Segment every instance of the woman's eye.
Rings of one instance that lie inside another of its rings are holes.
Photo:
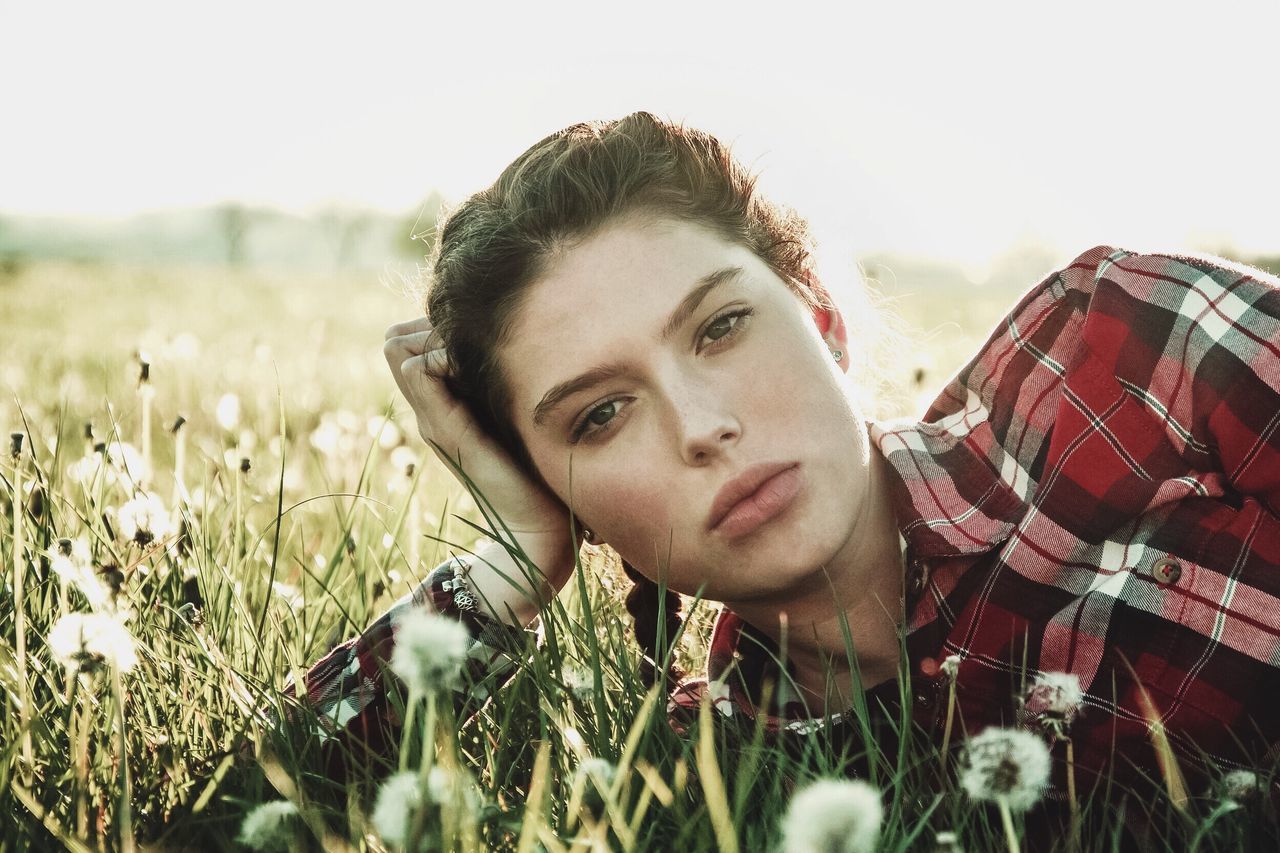
[[[617,417],[616,411],[621,399],[614,399],[601,404],[592,409],[572,430],[572,443],[576,443],[585,436],[589,439],[612,429],[612,423]]]
[[[744,324],[744,320],[754,313],[754,309],[748,308],[742,308],[722,314],[714,319],[706,326],[703,334],[703,338],[711,338],[713,342],[723,340],[736,335]]]
[[[585,438],[589,441],[596,439],[613,430],[625,416],[619,414],[620,406],[626,398],[614,398],[598,405],[585,414],[571,430],[570,443],[576,444]],[[705,326],[701,339],[710,339],[713,344],[735,337],[745,326],[747,320],[755,311],[751,308],[740,308],[725,313],[715,318]],[[700,352],[706,347],[699,347]]]

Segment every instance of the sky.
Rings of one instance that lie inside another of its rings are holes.
[[[1047,10],[1034,3],[823,2],[437,3],[69,3],[0,1],[0,215],[122,216],[233,200],[303,213],[339,203],[405,214],[435,188],[453,201],[482,188],[528,145],[573,122],[644,110],[714,132],[760,174],[764,191],[810,218],[821,240],[857,251],[901,251],[979,266],[1017,242],[1075,254],[1101,242],[1136,250],[1229,247],[1248,253],[1280,252],[1280,166],[1276,157],[1279,3],[1064,3]]]

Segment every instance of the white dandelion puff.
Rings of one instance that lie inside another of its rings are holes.
[[[409,466],[417,464],[419,454],[412,449],[408,445],[402,444],[392,450],[390,456],[391,466],[397,471],[408,474]]]
[[[617,767],[606,759],[598,757],[589,757],[582,760],[574,773],[573,788],[583,806],[594,815],[600,815],[606,807],[609,792],[613,785],[618,773]]]
[[[256,806],[244,819],[238,839],[239,843],[252,849],[266,853],[283,853],[291,848],[298,825],[298,812],[294,804],[287,801],[273,801]]]
[[[71,671],[104,663],[126,673],[138,664],[134,638],[124,623],[125,614],[71,613],[63,616],[54,624],[48,636],[48,646],[56,660]]]
[[[382,416],[376,416],[368,419],[366,427],[369,437],[376,439],[380,448],[386,451],[394,448],[402,443],[402,434],[395,422]]]
[[[562,671],[565,689],[583,703],[595,696],[595,685],[593,673],[584,667],[573,665],[566,665]]]
[[[1069,727],[1079,712],[1084,697],[1078,676],[1073,673],[1051,672],[1039,674],[1025,697],[1024,708],[1025,714],[1059,736]]]
[[[807,785],[793,796],[782,824],[784,853],[870,853],[878,843],[883,815],[883,806],[880,794],[874,787],[860,780],[823,779]]]
[[[60,579],[63,584],[73,586],[84,595],[92,609],[96,610],[111,602],[111,592],[99,577],[93,568],[87,542],[83,538],[74,540],[61,540],[58,546],[48,551],[51,569]]]
[[[961,659],[959,655],[953,654],[945,658],[939,667],[941,674],[947,679],[953,681],[956,679]]]
[[[575,776],[593,781],[599,791],[607,791],[612,785],[617,773],[617,767],[607,759],[593,756],[583,759],[576,770]]]
[[[1247,769],[1238,769],[1227,772],[1221,779],[1218,786],[1221,798],[1225,801],[1241,804],[1246,804],[1258,799],[1261,792],[1261,786],[1257,774]]]
[[[395,645],[390,662],[390,669],[413,690],[423,693],[455,685],[470,645],[470,636],[466,628],[460,621],[419,608],[410,611],[402,617],[394,627]]]
[[[311,446],[325,456],[333,456],[339,451],[342,438],[342,429],[328,416],[322,418],[321,422],[309,435],[309,442]]]
[[[116,512],[120,535],[126,539],[145,545],[157,539],[164,539],[173,533],[175,529],[170,511],[159,496],[153,493],[140,493],[120,507]]]
[[[963,849],[956,832],[947,830],[938,832],[935,837],[935,853],[963,853]]]
[[[480,803],[480,794],[469,774],[459,769],[449,769],[436,765],[428,772],[426,796],[429,801],[439,804],[452,804],[470,809],[478,807]]]
[[[151,468],[137,449],[127,442],[114,442],[99,446],[71,465],[67,469],[68,478],[77,484],[92,485],[99,476],[107,486],[130,488],[134,485],[150,478]]]
[[[1027,731],[993,727],[983,731],[968,742],[965,765],[961,772],[960,782],[971,799],[982,801],[1003,801],[1011,811],[1026,811],[1039,801],[1048,782],[1051,764],[1048,746],[1041,738]]]
[[[414,815],[424,804],[417,772],[405,771],[389,776],[380,788],[370,820],[381,839],[392,847],[402,848],[407,840]]]
[[[234,431],[239,425],[241,414],[241,405],[239,397],[233,393],[229,392],[222,395],[215,407],[215,418],[219,426],[226,432]]]
[[[305,605],[305,596],[303,592],[299,587],[279,581],[272,581],[272,592],[277,596],[284,600],[291,610],[298,611]]]

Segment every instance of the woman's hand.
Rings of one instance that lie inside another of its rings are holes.
[[[505,451],[477,424],[466,405],[452,395],[444,381],[448,361],[439,335],[434,332],[428,318],[424,317],[388,327],[383,352],[400,390],[414,411],[419,433],[452,472],[460,457],[462,470],[491,505],[498,518],[510,529],[521,549],[545,574],[557,591],[571,573],[578,543],[570,537],[568,509],[556,496],[524,474]],[[509,586],[499,579],[496,586],[478,575],[486,566],[473,568],[470,577],[478,592],[500,591],[498,586]],[[501,593],[501,599],[515,604],[510,593]]]

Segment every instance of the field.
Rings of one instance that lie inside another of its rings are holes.
[[[543,617],[538,646],[488,705],[458,708],[445,696],[408,695],[416,719],[403,752],[333,779],[304,710],[294,726],[269,725],[290,704],[282,686],[342,639],[357,633],[451,552],[474,547],[483,518],[474,500],[421,443],[388,374],[380,349],[384,327],[415,313],[393,274],[288,274],[207,268],[112,266],[48,261],[0,268],[1,424],[22,436],[21,454],[0,459],[0,564],[5,574],[0,612],[0,816],[0,849],[235,849],[242,831],[266,849],[395,850],[387,816],[396,792],[381,789],[385,774],[406,769],[431,782],[415,826],[425,849],[770,851],[781,845],[783,820],[799,787],[863,763],[885,797],[878,849],[999,849],[1024,832],[1024,817],[966,798],[930,746],[884,754],[872,743],[851,751],[819,731],[794,750],[768,744],[760,733],[711,724],[710,711],[683,737],[667,727],[664,696],[644,690],[622,600],[627,584],[606,549],[585,549],[582,569]],[[901,281],[890,304],[922,355],[891,363],[899,393],[880,414],[909,413],[976,346],[1017,293],[976,289],[964,301],[913,296]],[[1243,807],[1196,794],[1187,810],[1156,804],[1158,843],[1177,849],[1232,850],[1274,842]],[[67,614],[110,613],[128,632],[102,661],[86,650],[68,660],[55,627]],[[1106,802],[1084,802],[1082,849],[1112,849],[1123,817]],[[696,673],[705,648],[714,605],[689,601],[693,615],[674,655]],[[835,807],[821,821],[870,821],[871,814]],[[157,496],[149,518],[129,503],[141,487]],[[258,814],[262,835],[243,827],[248,812],[270,802],[289,803]],[[60,556],[89,571],[83,583],[68,582]]]

